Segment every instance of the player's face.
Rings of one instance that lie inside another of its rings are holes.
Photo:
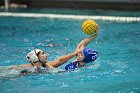
[[[47,62],[47,58],[48,58],[47,54],[45,52],[41,51],[38,56],[41,62]]]
[[[82,61],[84,59],[84,55],[81,51],[80,53],[78,53],[77,57],[76,57],[78,61]]]

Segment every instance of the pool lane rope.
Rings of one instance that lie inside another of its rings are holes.
[[[87,19],[102,20],[112,21],[123,22],[140,22],[140,17],[127,17],[113,16],[95,16],[81,15],[75,15],[61,14],[50,14],[36,13],[19,13],[5,12],[0,12],[0,16],[5,16],[9,17],[7,16],[12,17],[29,17],[38,18],[42,17],[49,18],[59,18],[63,19],[61,18],[66,19],[71,19],[82,20]]]

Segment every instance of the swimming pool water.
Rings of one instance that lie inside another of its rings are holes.
[[[140,45],[139,41],[140,37],[140,24],[137,22],[129,22],[131,23],[123,22],[116,22],[108,21],[96,20],[100,27],[100,33],[98,37],[92,42],[87,46],[98,50],[99,54],[99,58],[97,60],[95,65],[91,64],[85,67],[71,72],[59,73],[44,74],[23,76],[22,77],[4,78],[0,79],[0,92],[3,93],[39,93],[37,92],[44,93],[139,93],[140,91],[140,73],[139,75],[140,70],[139,65],[140,67],[139,59],[140,61]],[[5,66],[23,64],[28,63],[25,58],[27,53],[32,49],[39,48],[46,51],[49,55],[49,62],[63,55],[70,53],[74,51],[78,43],[88,35],[83,34],[81,29],[81,25],[84,20],[64,19],[60,19],[56,18],[52,19],[48,18],[35,18],[13,17],[0,17],[0,23],[1,21],[0,28],[0,66]],[[58,68],[64,69],[64,67],[67,63]],[[122,15],[124,13],[119,13]]]

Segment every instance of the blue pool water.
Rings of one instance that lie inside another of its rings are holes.
[[[6,77],[6,72],[0,74],[4,76],[5,74],[5,78],[0,78],[0,93],[139,93],[140,91],[140,61],[139,63],[140,57],[140,22],[116,22],[110,21],[96,20],[100,27],[100,33],[98,37],[92,42],[87,46],[98,50],[99,54],[99,57],[95,63],[95,65],[91,64],[85,67],[71,72],[44,74],[33,75],[29,75],[20,77],[14,77],[10,78]],[[0,17],[0,56],[0,66],[6,66],[24,64],[28,63],[25,58],[27,53],[32,49],[39,48],[46,51],[49,55],[49,61],[56,59],[60,56],[73,52],[75,50],[76,46],[80,41],[88,36],[82,33],[81,26],[83,20],[66,19],[56,18],[51,19],[49,18],[36,18],[14,17]],[[123,12],[117,11],[117,15],[123,15]],[[65,64],[59,67],[59,68],[64,70]],[[134,16],[133,12],[127,16]],[[111,11],[112,13],[116,13],[116,11]],[[136,16],[140,16],[138,12]],[[13,71],[12,74],[13,74],[17,71]],[[43,10],[43,12],[48,10]],[[52,45],[52,47],[48,46]],[[127,14],[127,12],[124,13]]]

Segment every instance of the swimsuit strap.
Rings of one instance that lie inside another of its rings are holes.
[[[80,65],[82,64],[78,63],[82,61],[76,61],[78,65],[78,67],[84,67],[84,65]]]

